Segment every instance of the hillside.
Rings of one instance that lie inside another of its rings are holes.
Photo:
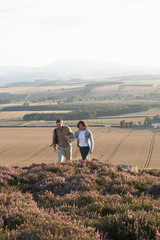
[[[125,170],[120,166],[114,166],[101,163],[96,160],[88,161],[86,166],[82,168],[80,162],[57,164],[33,164],[27,167],[0,167],[0,239],[7,240],[7,239],[44,240],[54,239],[58,240],[62,239],[69,240],[73,239],[82,240],[82,239],[89,240],[122,240],[126,239],[131,240],[147,239],[151,240],[155,239],[160,240],[160,170],[140,170],[136,173],[129,170]]]
[[[6,84],[17,82],[27,82],[41,79],[54,80],[61,79],[65,80],[76,79],[86,79],[107,78],[121,76],[149,74],[160,74],[160,69],[153,67],[143,67],[135,66],[113,62],[94,61],[72,60],[63,60],[61,61],[54,62],[50,64],[43,67],[37,67],[35,68],[19,66],[0,66],[0,86],[4,86]]]

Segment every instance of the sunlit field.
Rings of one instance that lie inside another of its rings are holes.
[[[93,154],[89,155],[89,159],[96,159],[99,161],[106,163],[110,163],[115,165],[124,164],[135,165],[139,168],[160,168],[160,163],[159,158],[160,152],[159,148],[160,144],[160,132],[156,131],[146,130],[121,129],[106,127],[90,127],[94,137],[95,146]],[[11,166],[16,165],[21,166],[25,166],[29,165],[33,163],[51,163],[57,161],[57,155],[53,149],[50,145],[52,142],[52,136],[53,128],[35,128],[1,128],[0,135],[1,142],[0,157],[0,165]],[[80,154],[75,141],[73,144],[73,160],[77,160],[81,159]],[[76,128],[72,128],[73,132],[75,132]]]

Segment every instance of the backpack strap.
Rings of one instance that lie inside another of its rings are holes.
[[[54,129],[55,139],[54,141],[57,145],[58,143],[58,137],[57,132],[57,128]]]

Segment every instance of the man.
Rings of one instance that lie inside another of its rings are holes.
[[[67,161],[72,161],[72,149],[71,142],[70,142],[67,140],[65,138],[66,135],[70,137],[71,139],[73,136],[73,134],[70,128],[71,127],[65,126],[63,124],[63,120],[61,119],[57,119],[56,124],[57,124],[57,128],[54,129],[53,134],[53,147],[55,150],[55,152],[58,152],[58,162],[63,162],[64,158],[65,157]],[[58,146],[58,151],[57,148],[57,144]]]

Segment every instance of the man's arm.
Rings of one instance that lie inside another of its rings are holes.
[[[73,133],[70,127],[68,127],[68,137],[71,138],[73,137]]]

